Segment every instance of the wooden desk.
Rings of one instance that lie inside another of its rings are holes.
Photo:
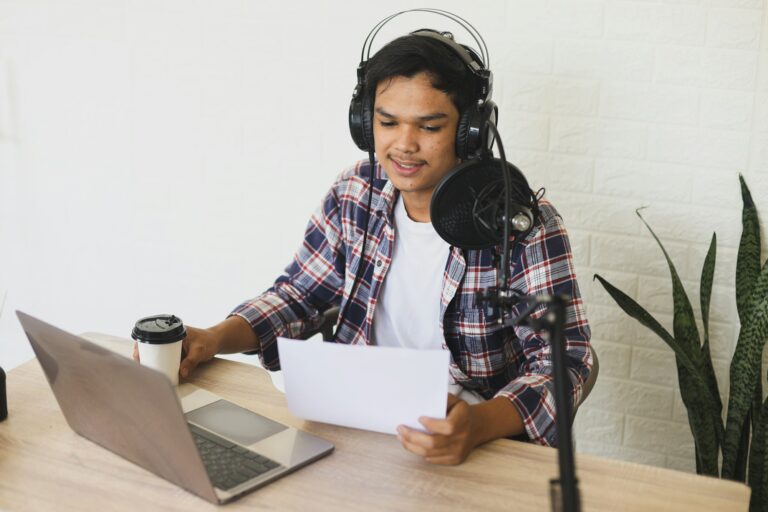
[[[226,360],[216,360],[198,369],[192,382],[279,421],[313,433],[335,443],[336,451],[327,457],[225,506],[227,510],[362,510],[366,511],[485,510],[549,511],[549,479],[557,474],[556,450],[509,440],[497,440],[476,450],[463,465],[451,467],[429,465],[402,449],[394,436],[298,420],[288,413],[283,395],[272,386],[266,370]],[[0,509],[73,511],[94,510],[218,510],[214,506],[78,436],[67,426],[36,359],[16,368],[8,373],[9,418],[0,424]],[[576,456],[583,511],[719,511],[747,511],[750,490],[743,484],[585,455]],[[131,351],[130,341],[90,334],[85,336],[128,356]]]

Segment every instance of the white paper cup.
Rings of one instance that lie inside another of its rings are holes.
[[[139,341],[138,346],[141,365],[154,369],[163,373],[169,378],[174,385],[178,385],[180,361],[182,350],[182,339],[176,342],[163,344],[152,344]]]
[[[182,349],[182,342],[186,335],[186,330],[181,319],[172,315],[157,315],[143,318],[137,321],[132,332],[132,338],[138,342],[139,356],[142,365],[159,371],[167,376],[174,385],[178,385],[178,378]]]

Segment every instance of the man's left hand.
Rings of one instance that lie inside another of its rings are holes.
[[[427,462],[446,465],[454,465],[462,463],[478,443],[475,439],[475,432],[473,426],[473,414],[471,406],[466,402],[449,393],[448,397],[447,416],[445,420],[423,417],[419,418],[419,422],[426,428],[429,433],[425,433],[402,425],[398,427],[398,438],[404,447],[409,451],[424,458]]]

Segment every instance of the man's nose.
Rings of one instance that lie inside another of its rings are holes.
[[[396,142],[396,149],[401,152],[406,153],[413,153],[418,151],[418,128],[407,125],[401,125]]]

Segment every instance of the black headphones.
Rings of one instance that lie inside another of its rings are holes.
[[[489,152],[494,138],[488,136],[487,121],[497,122],[498,108],[491,99],[492,89],[492,73],[486,66],[482,57],[473,49],[455,42],[450,32],[440,32],[430,29],[422,29],[410,33],[410,35],[429,38],[440,42],[445,45],[461,59],[469,71],[474,82],[473,97],[470,105],[460,113],[455,142],[456,154],[462,160],[477,158]],[[470,24],[454,14],[437,9],[414,9],[394,14],[379,22],[371,31],[365,41],[361,55],[361,61],[357,70],[357,82],[349,108],[349,121],[350,133],[356,145],[362,150],[370,153],[374,151],[372,95],[366,91],[367,84],[365,79],[370,55],[370,47],[377,33],[391,19],[404,13],[417,11],[434,13],[451,19],[468,31],[479,45],[483,56],[487,57],[488,53],[482,38]]]
[[[477,30],[463,18],[449,12],[437,9],[420,8],[398,12],[380,21],[369,33],[363,45],[360,63],[357,70],[357,82],[350,105],[349,114],[349,124],[351,136],[358,147],[369,154],[370,168],[368,197],[360,263],[347,300],[338,317],[334,339],[338,336],[339,331],[344,324],[348,309],[351,304],[365,268],[365,249],[367,245],[371,207],[373,194],[374,167],[373,107],[371,103],[373,95],[367,94],[365,81],[371,46],[375,37],[384,25],[393,18],[408,12],[426,12],[436,14],[451,19],[467,31],[478,45],[481,55],[469,47],[456,43],[449,32],[440,32],[429,29],[423,29],[410,33],[413,35],[432,38],[446,45],[462,60],[473,77],[474,85],[474,96],[470,106],[460,113],[456,136],[456,155],[463,160],[475,160],[491,154],[491,150],[495,137],[488,137],[491,130],[488,126],[495,126],[498,107],[490,100],[492,89],[492,74],[485,64],[490,61],[488,51],[484,41]]]

